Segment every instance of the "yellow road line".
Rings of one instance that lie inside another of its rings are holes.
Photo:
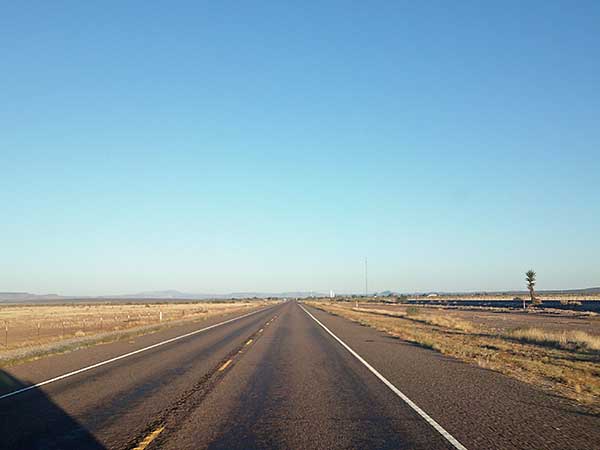
[[[218,370],[221,371],[225,370],[232,362],[231,358],[230,360],[229,360],[222,365]]]
[[[144,439],[141,443],[132,450],[144,450],[165,428],[164,426],[160,426],[147,436]]]

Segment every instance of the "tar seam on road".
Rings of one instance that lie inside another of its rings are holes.
[[[391,390],[407,404],[457,449],[460,450],[468,450],[463,445],[409,398],[397,388],[374,368],[357,353],[339,338],[322,323],[301,305],[298,306],[307,314],[328,333],[336,340],[351,354],[356,358]]]
[[[267,310],[273,306],[255,311],[231,319],[197,330],[142,348],[89,366],[55,377],[2,395],[0,395],[0,400],[55,382],[99,367],[158,347],[203,332],[241,319],[263,311]]]

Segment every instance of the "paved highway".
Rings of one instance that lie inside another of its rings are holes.
[[[469,365],[296,302],[285,302],[240,317],[232,316],[173,328],[129,341],[97,346],[47,358],[0,371],[0,448],[5,449],[237,449],[270,448],[293,449],[571,449],[600,449],[600,418],[583,410],[574,403],[493,372]]]

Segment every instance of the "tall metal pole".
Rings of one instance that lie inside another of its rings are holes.
[[[368,295],[368,264],[367,257],[365,257],[365,297],[369,296]]]

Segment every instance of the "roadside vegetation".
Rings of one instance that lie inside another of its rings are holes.
[[[433,313],[414,306],[392,311],[384,309],[356,307],[349,303],[313,302],[312,306],[388,333],[409,342],[415,343],[442,353],[553,391],[558,394],[577,401],[589,407],[596,413],[600,413],[600,336],[576,330],[552,331],[535,328],[504,330],[493,329],[458,318],[445,315],[440,311]]]
[[[600,336],[594,336],[582,331],[574,331],[572,330],[560,332],[550,332],[536,328],[527,328],[525,329],[518,329],[511,332],[508,336],[524,342],[532,343],[540,345],[545,345],[568,350],[588,352],[600,352]]]
[[[537,296],[535,291],[536,277],[536,272],[532,270],[526,271],[526,276],[527,288],[529,292],[530,296],[531,304],[536,306],[541,304],[542,300]],[[526,306],[525,301],[523,301],[523,308],[527,307]]]
[[[237,313],[243,313],[257,307],[265,305],[265,301],[255,301],[164,303],[133,303],[38,305],[0,305],[0,367],[5,367],[52,354],[68,352],[83,347],[126,339],[155,332],[165,328],[190,322],[203,321],[207,319]]]

